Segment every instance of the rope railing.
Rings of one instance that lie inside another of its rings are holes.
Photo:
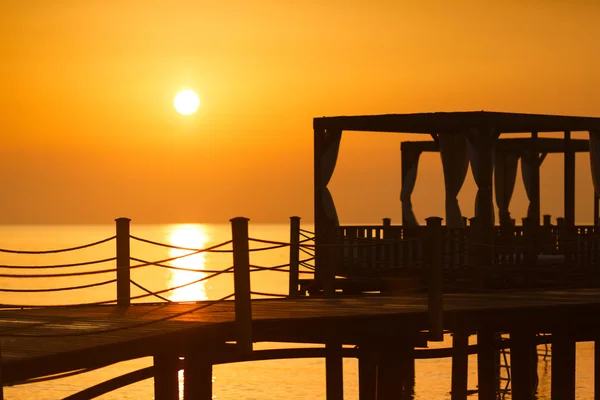
[[[312,235],[314,236],[315,234],[315,232],[301,228],[299,229],[300,233],[302,233]]]
[[[116,279],[113,279],[95,283],[81,285],[64,287],[54,288],[27,289],[0,288],[0,292],[25,293],[55,292],[62,291],[68,291],[96,287],[114,283],[118,280]]]
[[[0,253],[25,254],[49,254],[67,252],[83,249],[95,246],[114,240],[117,236],[113,236],[108,238],[94,242],[78,246],[67,248],[47,250],[20,250],[4,249],[0,249]]]
[[[40,334],[20,334],[8,333],[4,331],[0,331],[0,337],[34,337],[38,338],[69,337],[74,337],[87,336],[99,334],[112,333],[120,331],[129,330],[147,326],[161,322],[163,322],[189,314],[207,308],[231,298],[236,294],[232,293],[217,300],[211,301],[189,310],[184,311],[158,319],[146,321],[140,323],[124,326],[97,330],[72,333]]]
[[[229,268],[212,274],[184,284],[173,287],[168,288],[153,292],[147,291],[147,289],[142,289],[148,292],[143,295],[134,296],[129,299],[133,300],[137,300],[148,297],[153,296],[161,295],[161,294],[169,292],[193,285],[205,281],[222,274],[226,273],[235,267],[231,267]]]
[[[253,295],[257,295],[269,297],[286,298],[290,296],[283,294],[270,293],[254,291],[249,292]]]
[[[222,271],[226,271],[231,274],[233,271],[221,270],[213,270],[199,269],[180,267],[175,266],[166,264],[160,261],[154,262],[147,261],[139,258],[131,257],[131,260],[142,263],[142,264],[151,266],[155,266],[168,269],[183,271],[191,272],[206,273],[217,273]],[[174,260],[169,260],[170,262]]]
[[[110,258],[108,258],[90,261],[84,262],[64,264],[48,265],[38,265],[34,266],[28,265],[0,265],[0,268],[11,269],[51,269],[62,268],[83,266],[92,265],[108,262],[117,260],[115,256]]]
[[[132,284],[142,290],[149,294],[150,296],[154,296],[161,300],[165,301],[166,302],[172,302],[171,300],[158,294],[153,292],[139,284],[133,280],[130,280],[131,284]]]
[[[312,236],[307,235],[301,232],[299,232],[299,236],[307,240],[308,241],[313,241],[315,240],[315,236],[314,235]]]
[[[314,259],[314,251],[312,252],[305,248],[301,247],[299,247],[299,250],[305,254],[311,256],[313,256]]]
[[[67,304],[48,305],[46,304],[42,305],[26,304],[4,304],[0,303],[0,308],[8,308],[15,309],[13,308],[23,309],[36,308],[34,309],[53,308],[74,308],[91,306],[108,305],[117,302],[117,298],[113,300],[108,300],[92,302],[85,303]]]
[[[172,245],[153,241],[146,239],[141,238],[136,236],[130,235],[129,237],[134,240],[154,245],[172,249],[188,251],[192,251],[196,254],[205,252],[222,253],[230,253],[234,250],[216,250],[222,247],[232,243],[232,239],[219,244],[202,249],[185,247]]]

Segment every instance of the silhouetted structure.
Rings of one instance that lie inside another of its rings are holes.
[[[337,282],[334,276],[379,278],[384,277],[400,279],[427,281],[426,271],[416,269],[427,264],[431,245],[444,248],[442,256],[445,286],[452,290],[463,286],[485,288],[491,283],[505,287],[546,287],[550,284],[560,286],[561,272],[572,267],[580,268],[576,278],[581,285],[589,275],[600,254],[595,225],[575,226],[575,152],[590,152],[593,180],[596,188],[594,219],[598,219],[598,189],[600,185],[600,158],[597,154],[600,143],[600,118],[485,112],[431,113],[394,115],[327,117],[314,119],[315,201],[316,260],[317,276],[311,289],[333,293],[336,287],[349,286],[356,291],[383,288],[393,279],[385,279],[376,284],[362,280],[355,286],[351,278]],[[334,203],[327,187],[334,170],[343,131],[364,131],[424,134],[433,137],[434,141],[402,143],[402,205],[403,225],[395,226],[385,219],[383,224],[371,226],[340,226]],[[446,196],[446,220],[440,240],[432,243],[425,228],[418,226],[410,198],[416,182],[419,155],[425,151],[436,151],[441,153]],[[556,226],[540,225],[539,167],[548,153],[564,153],[564,218]],[[510,219],[509,207],[519,158],[530,205],[524,226],[516,226]],[[464,181],[470,163],[478,190],[475,202],[475,217],[467,226],[458,205],[457,197]],[[501,226],[495,227],[492,191],[494,170],[496,170],[495,183]],[[571,139],[571,131],[589,131],[590,141]],[[563,139],[539,138],[539,132],[563,132]],[[529,133],[530,138],[500,138],[513,133]],[[571,278],[564,285],[572,285]],[[341,252],[335,245],[343,246]]]

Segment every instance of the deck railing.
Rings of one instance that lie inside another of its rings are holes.
[[[473,227],[455,228],[442,227],[440,242],[428,245],[429,230],[427,226],[412,227],[394,226],[386,218],[381,225],[357,225],[341,226],[338,231],[340,246],[335,258],[335,273],[340,276],[351,277],[379,278],[416,276],[421,278],[422,284],[426,286],[428,257],[434,250],[431,246],[441,246],[443,250],[443,266],[448,287],[456,286],[456,282],[474,278],[477,270],[486,269],[485,274],[498,278],[497,284],[527,279],[531,282],[533,275],[538,274],[541,285],[548,281],[544,275],[553,276],[555,283],[559,283],[561,274],[565,279],[600,273],[600,228],[596,226],[528,226],[494,227],[491,238],[483,240],[479,231]]]

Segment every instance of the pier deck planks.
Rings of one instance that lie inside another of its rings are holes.
[[[175,304],[133,305],[129,307],[105,306],[0,311],[0,334],[32,335],[27,337],[1,336],[2,360],[5,383],[81,368],[101,365],[138,357],[154,355],[158,351],[184,352],[190,346],[216,346],[235,339],[234,302],[226,301],[194,312],[201,303]],[[290,341],[323,343],[332,338],[351,343],[368,338],[405,336],[427,328],[427,296],[413,293],[394,296],[377,296],[267,300],[255,300],[252,304],[254,340],[259,341]],[[478,329],[483,326],[489,329],[506,332],[515,327],[543,332],[566,326],[581,335],[581,339],[591,338],[600,331],[600,324],[595,317],[600,310],[600,289],[554,290],[553,291],[463,294],[449,294],[444,296],[444,329]],[[62,336],[114,328],[119,330],[88,335]]]

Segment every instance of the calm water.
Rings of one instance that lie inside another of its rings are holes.
[[[302,360],[279,360],[214,366],[214,398],[221,400],[232,399],[248,400],[303,399],[325,399],[324,361],[315,359]],[[45,249],[69,247],[99,240],[114,235],[114,225],[96,225],[92,226],[0,226],[0,247],[14,249]],[[59,399],[115,376],[151,365],[151,358],[141,358],[73,377],[55,381],[5,388],[6,399]],[[131,225],[131,235],[179,246],[197,248],[207,247],[231,239],[230,225]],[[0,304],[63,304],[111,300],[116,297],[115,284],[75,291],[37,294],[24,294],[0,293]],[[417,360],[415,399],[449,399],[451,359]],[[16,255],[0,253],[0,265],[44,265],[77,262],[113,257],[115,249],[114,241],[91,248],[71,253],[48,255]],[[132,279],[153,291],[184,284],[198,279],[203,276],[201,272],[176,271],[157,267],[147,267],[132,270]],[[233,291],[232,275],[223,274],[208,281],[186,287],[166,294],[169,299],[178,301],[221,298]],[[113,274],[109,274],[62,278],[22,279],[0,278],[4,288],[37,288],[79,285],[113,279]],[[578,399],[593,399],[593,344],[581,342],[578,346],[577,371]],[[231,254],[204,253],[173,261],[175,266],[200,270],[227,268],[232,265]],[[267,271],[252,273],[252,290],[261,292],[287,293],[287,273]],[[181,255],[187,252],[131,241],[131,257],[154,261]],[[148,399],[153,397],[153,381],[146,380],[110,393],[104,399]],[[287,225],[263,225],[250,223],[250,237],[289,242],[289,229]],[[344,360],[345,399],[358,399],[357,360]],[[288,260],[287,249],[251,253],[251,264],[267,266],[285,264]],[[550,387],[550,358],[539,362],[539,399],[549,399]],[[476,389],[476,356],[469,358],[469,389]],[[94,270],[112,268],[113,262],[87,267],[68,268],[71,270]],[[255,348],[263,348],[289,346],[270,343],[260,343]],[[132,295],[144,294],[141,290],[132,287]],[[445,342],[436,346],[450,346],[451,341],[449,337]]]

